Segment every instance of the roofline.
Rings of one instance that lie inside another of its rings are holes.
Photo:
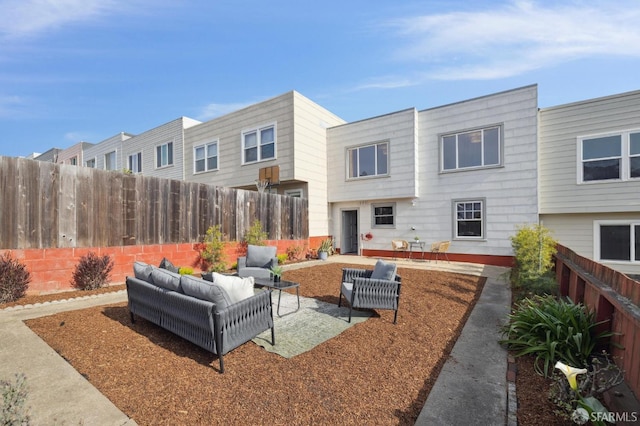
[[[422,112],[434,110],[453,106],[470,102],[478,101],[479,100],[497,96],[502,95],[513,92],[533,88],[537,88],[539,84],[536,83],[529,85],[507,90],[481,96],[447,104],[435,107],[424,109],[418,112]]]
[[[624,92],[621,93],[599,97],[583,100],[573,102],[544,108],[539,108],[540,112],[544,112],[556,109],[560,109],[572,107],[609,100],[629,96],[635,96],[640,95],[640,90],[636,90],[632,91]]]

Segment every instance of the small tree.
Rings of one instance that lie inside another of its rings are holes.
[[[216,225],[208,228],[199,249],[200,253],[200,257],[203,264],[203,269],[210,271],[220,272],[227,269],[224,260],[224,256],[223,252],[224,248],[223,235],[220,229],[220,225]]]
[[[521,287],[532,290],[538,287],[549,287],[549,280],[552,280],[550,272],[553,266],[553,257],[556,253],[557,249],[557,241],[552,238],[550,230],[539,224],[519,226],[515,235],[510,238],[515,257],[515,264],[511,271],[511,281],[514,286]]]
[[[248,245],[252,245],[263,246],[266,244],[265,241],[268,237],[268,233],[263,230],[261,221],[256,219],[251,226],[245,235],[244,242]]]
[[[109,283],[109,277],[114,265],[113,261],[108,255],[98,256],[94,252],[90,252],[81,258],[73,273],[72,280],[73,287],[83,290],[89,290],[101,288]]]
[[[30,275],[25,266],[17,260],[13,258],[9,252],[0,256],[0,303],[5,303],[14,301],[19,299],[25,295],[29,283],[31,279]]]

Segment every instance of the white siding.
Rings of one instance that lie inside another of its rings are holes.
[[[592,182],[584,184],[577,184],[578,162],[578,137],[617,131],[640,130],[640,91],[622,94],[544,109],[540,110],[540,127],[539,150],[540,171],[539,175],[540,207],[540,214],[563,213],[583,213],[640,211],[640,179],[621,182]]]
[[[115,151],[116,153],[116,170],[122,171],[126,166],[126,162],[123,164],[122,157],[122,142],[130,138],[131,135],[121,132],[90,147],[85,149],[83,153],[83,161],[81,165],[86,167],[86,162],[92,159],[95,159],[95,168],[103,170],[105,169],[105,154]]]
[[[452,240],[451,252],[472,254],[511,255],[512,251],[509,237],[514,234],[517,225],[537,222],[537,86],[526,87],[442,107],[419,112],[419,161],[421,173],[420,196],[415,207],[409,211],[408,223],[415,224],[418,234],[429,241]],[[440,173],[440,152],[439,139],[442,134],[486,127],[500,123],[503,129],[503,167]],[[453,200],[466,200],[483,199],[486,204],[486,228],[484,241],[455,240],[454,234]]]
[[[543,225],[551,231],[554,238],[561,244],[569,248],[578,254],[590,259],[594,259],[594,244],[596,239],[594,233],[594,221],[640,221],[640,212],[633,213],[611,213],[581,214],[562,214],[540,215],[540,220]],[[640,263],[599,261],[601,263],[621,272],[628,274],[640,274]]]
[[[328,170],[329,202],[335,202],[366,200],[379,200],[393,198],[404,198],[408,199],[418,196],[418,167],[416,153],[416,129],[417,115],[415,109],[401,111],[328,129],[327,134],[328,155],[327,172]],[[354,147],[387,141],[389,144],[389,172],[387,176],[379,176],[351,179],[347,179],[347,150]]]

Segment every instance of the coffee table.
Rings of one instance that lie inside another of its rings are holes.
[[[279,291],[277,309],[277,315],[280,317],[291,314],[298,311],[300,307],[299,288],[300,284],[295,282],[283,280],[279,281],[274,281],[267,278],[254,278],[255,284],[262,287],[266,287],[271,289]],[[293,288],[297,289],[296,290],[297,302],[297,307],[295,310],[282,315],[279,313],[282,290]]]

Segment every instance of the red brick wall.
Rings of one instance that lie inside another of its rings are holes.
[[[194,243],[176,244],[144,245],[109,247],[36,249],[0,250],[0,254],[11,253],[12,257],[24,264],[31,275],[31,281],[27,290],[27,294],[41,294],[72,290],[72,275],[81,257],[92,251],[99,256],[108,255],[115,261],[111,276],[111,284],[123,284],[127,275],[131,275],[133,271],[133,262],[138,261],[158,265],[164,256],[177,266],[192,266],[196,272],[200,272],[199,255]],[[304,255],[309,245],[306,240],[281,240],[277,241],[267,241],[266,245],[274,245],[278,247],[277,254],[285,254],[288,248],[294,246],[302,246]],[[226,264],[230,267],[236,263],[237,257],[244,254],[244,247],[236,242],[230,242],[225,245]]]

